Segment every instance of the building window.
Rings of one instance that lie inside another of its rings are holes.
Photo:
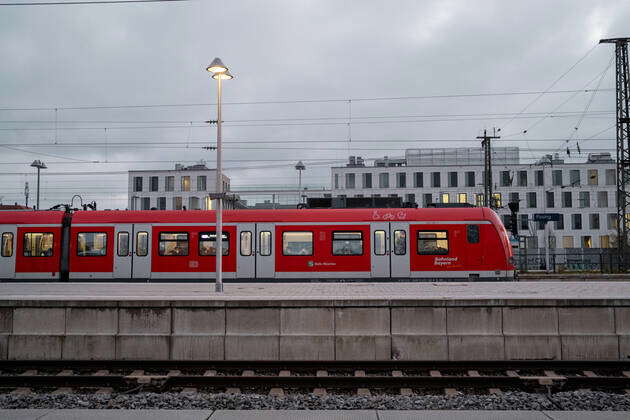
[[[543,186],[544,184],[544,174],[543,170],[536,170],[535,173],[535,178],[536,186]]]
[[[150,197],[142,197],[141,206],[142,210],[149,210],[150,208]]]
[[[479,207],[481,207],[485,206],[485,203],[484,194],[480,193],[476,193],[478,194],[475,194],[475,205]]]
[[[480,238],[479,229],[479,225],[467,225],[467,239],[469,243],[479,243]],[[508,217],[510,217],[509,214]]]
[[[427,193],[423,194],[423,207],[428,207],[433,202],[431,193]]]
[[[538,247],[538,237],[536,236],[531,236],[526,238],[526,247],[529,249],[537,249]]]
[[[415,194],[411,193],[410,194],[406,194],[406,202],[411,204],[415,204],[416,200],[415,199]]]
[[[525,187],[527,186],[527,171],[522,170],[518,172],[518,186]]]
[[[283,255],[292,256],[304,256],[313,255],[313,232],[283,232],[282,238],[283,250]]]
[[[166,176],[165,179],[165,191],[170,192],[174,191],[174,176]]]
[[[198,250],[200,256],[216,256],[216,231],[209,232],[200,232],[199,237],[199,252]],[[222,255],[229,255],[229,232],[222,232]]]
[[[592,236],[583,236],[581,237],[582,247],[585,248],[592,248]]]
[[[474,187],[475,185],[475,172],[473,171],[469,171],[465,173],[466,182],[466,186],[469,187]]]
[[[590,207],[590,193],[586,191],[583,191],[579,192],[579,207],[582,208],[586,208]]]
[[[468,202],[468,198],[467,193],[459,193],[458,196],[458,203],[466,203]]]
[[[431,176],[432,178],[432,187],[441,187],[441,185],[440,172],[432,172]]]
[[[23,239],[23,255],[26,257],[48,257],[53,256],[53,233],[25,233]]]
[[[157,206],[158,210],[166,210],[166,197],[158,197],[157,200]]]
[[[590,229],[593,230],[599,230],[600,228],[600,218],[599,214],[595,213],[589,215]]]
[[[596,169],[589,169],[587,172],[587,177],[588,177],[587,181],[588,185],[598,185],[598,170]]]
[[[492,199],[493,197],[494,206],[498,207],[502,207],[502,197],[501,193],[493,193]]]
[[[84,232],[82,233],[78,233],[77,238],[77,256],[86,257],[105,256],[107,248],[107,234],[104,232]]]
[[[449,187],[457,187],[458,185],[458,176],[457,172],[449,172],[448,175],[448,181]]]
[[[616,174],[615,169],[606,169],[605,173],[605,177],[606,185],[616,185]]]
[[[523,230],[529,230],[529,227],[528,214],[521,214],[520,217],[520,228]]]
[[[446,231],[417,231],[417,253],[421,255],[443,255],[448,254],[448,239]]]
[[[597,196],[598,198],[598,207],[600,208],[604,208],[608,207],[608,192],[606,191],[599,191]]]
[[[442,193],[441,196],[441,203],[449,203],[449,194],[447,193]]]
[[[555,226],[554,226],[556,230],[563,230],[564,228],[564,216],[563,214],[559,214],[559,220],[555,221]]]
[[[562,207],[565,208],[571,208],[572,206],[572,194],[570,191],[566,191],[562,193]]]
[[[260,255],[263,256],[269,256],[272,254],[272,250],[271,241],[272,236],[270,231],[261,231],[259,234],[260,251]]]
[[[394,254],[397,255],[405,255],[406,253],[406,231],[404,230],[395,230],[394,233]]]
[[[572,214],[572,229],[577,230],[581,230],[582,228],[582,215],[580,214]]]
[[[600,247],[603,248],[610,248],[610,236],[608,235],[601,235],[600,238]]]
[[[553,191],[546,191],[545,195],[546,197],[546,207],[549,208],[554,208],[555,206],[555,195]]]
[[[500,175],[501,186],[505,187],[506,186],[511,186],[512,184],[512,179],[510,175],[510,171],[502,171],[501,170]]]
[[[423,186],[423,173],[421,172],[414,172],[414,187],[417,188],[422,188]]]
[[[537,201],[536,192],[528,192],[527,195],[527,207],[530,208],[536,208],[537,206]]]
[[[510,226],[512,218],[511,219],[511,215],[507,214],[503,214],[505,215],[501,215],[502,222],[504,226],[507,229],[509,225]]]
[[[370,173],[364,173],[362,174],[363,180],[363,188],[369,189],[372,188],[372,174]]]
[[[617,229],[618,222],[617,221],[617,217],[616,213],[609,213],[607,216],[607,226],[609,230],[613,230]]]
[[[134,177],[134,192],[141,192],[143,188],[143,181],[142,177]]]
[[[251,256],[252,254],[252,232],[250,231],[242,231],[240,234],[240,252],[241,256]]]
[[[406,173],[402,172],[396,174],[396,182],[397,188],[406,188]]]
[[[187,256],[189,247],[188,244],[188,232],[175,232],[167,233],[163,232],[159,234],[159,246],[158,248],[160,256]]]
[[[379,188],[389,188],[389,173],[380,173],[379,176]]]
[[[145,231],[139,231],[141,232],[137,232],[136,241],[136,255],[139,256],[147,256],[148,254],[148,233]]]
[[[520,197],[518,192],[513,192],[509,194],[509,202],[514,203],[519,203],[520,201]]]
[[[3,257],[11,257],[13,254],[13,241],[14,237],[12,232],[6,232],[2,234],[1,251],[2,258]]]
[[[332,251],[333,255],[347,255],[354,256],[363,254],[363,243],[362,232],[333,232],[332,237]]]
[[[339,176],[338,174],[334,174],[334,189],[339,189]]]
[[[375,230],[374,233],[374,254],[377,255],[385,255],[386,253],[386,234],[384,230]]]
[[[574,241],[573,236],[563,236],[563,248],[573,248],[574,246]]]
[[[197,176],[197,191],[206,191],[207,187],[207,177],[205,176]]]
[[[191,183],[190,176],[182,176],[181,179],[181,191],[186,191],[184,192],[190,191]]]
[[[129,254],[129,233],[127,232],[119,232],[117,235],[117,255],[122,257],[130,255]]]
[[[553,170],[552,175],[552,185],[557,186],[562,186],[563,182],[562,179],[562,170]]]
[[[182,205],[183,207],[182,201],[182,197],[173,197],[172,200],[172,206],[173,210],[182,210]]]
[[[580,185],[581,180],[580,179],[580,171],[578,170],[570,170],[570,185],[573,186]]]
[[[155,176],[151,176],[153,177],[150,177],[150,191],[153,192],[157,192],[159,188],[159,177]]]
[[[345,176],[345,188],[348,189],[354,189],[355,187],[355,174],[353,173],[346,173]]]
[[[189,204],[188,209],[191,210],[199,210],[200,208],[200,202],[198,197],[189,197]]]

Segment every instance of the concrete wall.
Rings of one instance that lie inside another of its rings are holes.
[[[0,359],[52,359],[259,360],[515,360],[521,359],[608,360],[627,360],[630,355],[630,302],[610,300],[602,301],[504,301],[500,300],[454,301],[389,301],[368,300],[364,301],[206,301],[80,302],[74,301],[0,302]]]

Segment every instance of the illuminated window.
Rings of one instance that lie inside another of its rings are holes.
[[[475,205],[479,207],[481,207],[485,205],[484,194],[475,194]]]
[[[13,233],[9,232],[2,233],[1,252],[2,257],[11,257],[13,254],[13,237],[14,239]]]
[[[441,203],[449,203],[449,194],[447,193],[442,193],[441,196]]]
[[[592,248],[592,237],[590,236],[582,236],[582,247],[585,248]]]
[[[574,240],[573,236],[563,236],[563,248],[573,248],[574,246]]]
[[[587,171],[587,175],[588,179],[587,181],[588,185],[598,185],[598,170],[596,169],[590,169]]]
[[[446,231],[417,231],[417,253],[421,255],[439,255],[448,254],[448,240]]]
[[[608,235],[603,235],[601,236],[600,237],[600,247],[603,248],[610,248],[610,236]]]
[[[27,257],[49,257],[53,255],[53,233],[25,233],[24,236],[23,251],[23,255]]]
[[[201,232],[199,235],[199,252],[198,250],[200,256],[216,256],[216,231],[210,232]],[[229,255],[229,233],[223,231],[222,238],[222,255]]]
[[[468,201],[467,193],[459,193],[458,196],[458,203],[467,203]]]
[[[300,256],[313,255],[313,232],[284,232],[282,236],[283,255],[292,256]]]
[[[168,233],[162,232],[159,236],[159,246],[158,251],[160,256],[187,256],[189,247],[188,244],[188,232],[172,232]]]
[[[182,176],[181,179],[181,191],[190,191],[191,183],[190,176]]]
[[[332,251],[333,255],[363,255],[363,243],[362,232],[349,232],[333,232],[332,239]]]
[[[494,205],[497,207],[502,207],[502,198],[501,193],[494,193],[493,196]]]

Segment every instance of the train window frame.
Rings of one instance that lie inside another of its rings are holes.
[[[107,232],[78,232],[76,236],[76,256],[81,257],[104,257],[107,255],[108,241],[108,236]],[[89,235],[87,234],[96,236],[97,235],[105,235],[103,250],[104,249],[105,253],[101,254],[93,254],[95,255],[89,254],[87,255],[79,253],[79,237],[82,235]]]
[[[189,256],[190,250],[190,237],[189,232],[185,231],[165,231],[159,232],[158,239],[158,256],[165,257],[178,257]],[[186,242],[186,249],[185,254],[176,255],[170,254],[171,255],[162,253],[161,244],[164,242],[175,242],[179,244],[181,242]],[[177,239],[162,239],[162,235],[185,235],[186,239],[185,240]]]
[[[364,245],[363,232],[361,231],[354,230],[350,231],[333,231],[331,237],[331,252],[333,256],[360,256],[364,255],[365,250],[364,249]],[[344,242],[348,241],[353,242],[360,242],[361,249],[361,253],[339,253],[335,251],[335,241],[340,242]],[[358,239],[335,239],[335,234],[356,234],[360,234]]]
[[[480,241],[480,230],[479,225],[475,224],[468,224],[466,230],[468,243],[473,244],[478,244]]]
[[[135,252],[136,256],[143,257],[144,257],[148,256],[149,250],[149,233],[146,231],[137,231],[136,234]],[[144,252],[139,252],[139,247],[141,243],[140,236],[142,233],[145,238],[146,246]]]
[[[285,256],[295,257],[296,256],[314,256],[314,235],[313,231],[283,231],[282,234],[282,255]],[[310,242],[311,246],[310,253],[304,254],[300,254],[286,253],[285,236],[288,234],[306,234],[310,235]]]
[[[252,247],[253,249],[252,242],[253,236],[251,231],[241,231],[239,237],[240,242],[239,245],[239,252],[241,256],[251,256],[252,254]],[[244,250],[243,244],[248,242],[243,240],[244,236],[249,236],[249,241],[248,245],[245,249],[245,253]]]
[[[417,254],[420,255],[448,255],[450,251],[449,241],[448,236],[448,230],[418,230],[416,234]],[[420,242],[421,240],[425,240],[446,241],[446,247],[445,252],[439,251],[441,252],[433,251],[421,251]],[[440,237],[432,238],[420,238],[420,234],[426,234],[429,233],[444,233],[444,238],[438,238]]]
[[[387,255],[387,233],[385,230],[379,229],[380,230],[375,230],[373,234],[374,238],[374,255],[381,256]],[[377,252],[377,244],[378,244],[381,243],[382,245],[382,249],[383,249],[382,253]],[[382,241],[377,239],[377,234],[382,232],[383,236],[383,237]]]
[[[130,236],[128,231],[121,231],[117,233],[117,239],[116,243],[117,247],[117,256],[123,257],[129,255]],[[126,236],[126,251],[125,253],[121,253],[121,238],[123,237]]]
[[[263,231],[259,231],[259,245],[260,249],[259,252],[261,256],[271,256],[273,251],[272,232],[267,230]],[[267,242],[267,246],[268,252],[264,253],[263,250],[263,245],[266,241]],[[264,234],[269,234],[264,236],[268,236],[267,238],[263,238],[263,233]]]
[[[398,229],[393,231],[393,247],[394,255],[406,255],[407,253],[407,241],[406,243],[407,235],[407,231],[404,229]],[[402,234],[403,239],[402,243],[396,241],[398,240],[397,236],[401,231],[403,235]],[[402,244],[402,251],[401,253],[399,245]]]
[[[216,257],[216,234],[216,230],[212,231],[207,231],[199,232],[198,239],[198,256],[205,257]],[[231,250],[230,241],[230,233],[226,231],[222,231],[222,245],[227,240],[227,248],[222,246],[222,255],[226,256],[230,255],[230,248]],[[214,253],[210,253],[206,254],[201,252],[201,244],[202,242],[215,242],[215,249]],[[205,234],[210,235],[214,235],[215,237],[214,241],[210,239],[202,240],[202,235]],[[223,240],[223,236],[225,236],[225,240]]]
[[[15,238],[13,232],[3,232],[2,235],[0,247],[0,255],[3,257],[11,257],[13,256],[14,240]],[[9,247],[10,253],[5,252],[7,248],[6,244],[7,242],[5,238],[10,236],[10,249]]]
[[[53,257],[54,255],[54,233],[52,232],[24,232],[23,237],[23,256],[29,258],[33,257],[38,258],[44,258]],[[25,253],[27,248],[25,245],[27,235],[32,235],[34,234],[51,235],[52,237],[52,245],[50,249],[51,252],[50,255],[28,255]]]

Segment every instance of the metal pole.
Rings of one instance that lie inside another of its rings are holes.
[[[222,196],[223,192],[222,171],[222,152],[221,129],[221,106],[222,84],[222,77],[217,77],[218,85],[217,114],[217,158],[216,181],[217,202],[216,217],[216,234],[215,238],[216,250],[216,271],[215,292],[221,293],[223,292],[222,269],[222,231],[223,227],[222,218]]]
[[[39,210],[40,208],[40,167],[37,167],[37,196],[36,209]]]
[[[302,169],[298,170],[299,174],[299,178],[298,195],[298,203],[301,203],[302,201],[301,187],[302,183],[301,179],[301,175]]]

